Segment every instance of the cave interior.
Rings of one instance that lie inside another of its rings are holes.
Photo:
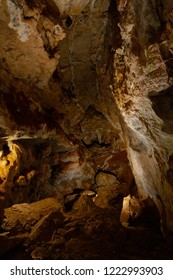
[[[169,0],[81,0],[75,1],[65,0],[0,0],[0,260],[43,260],[126,259],[131,260],[140,259],[173,259],[173,66],[173,2]]]

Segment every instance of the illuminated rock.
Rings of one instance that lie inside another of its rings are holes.
[[[1,0],[0,5],[0,203],[1,207],[0,222],[3,218],[3,208],[18,207],[27,206],[48,197],[58,199],[65,207],[66,214],[72,213],[77,216],[94,213],[93,223],[85,231],[79,226],[83,235],[94,232],[101,233],[102,225],[99,218],[98,230],[94,220],[98,213],[108,213],[123,232],[131,229],[121,227],[119,221],[130,225],[129,220],[142,216],[146,207],[147,215],[156,204],[160,215],[157,222],[165,233],[173,228],[172,216],[173,212],[173,130],[172,111],[173,65],[172,61],[173,47],[173,26],[172,1],[106,0],[47,1],[41,0]],[[43,236],[44,227],[48,227],[50,220],[46,218],[39,224],[34,233],[32,248],[33,256],[40,257],[42,251],[40,245],[36,249],[34,242]],[[66,235],[62,229],[58,229],[62,238],[70,238],[69,247],[75,244],[78,225],[67,230]],[[20,237],[13,243],[18,244],[24,239]],[[147,201],[151,201],[152,208],[147,206]],[[51,235],[44,242],[49,242],[53,235]],[[2,244],[6,232],[1,237]],[[13,228],[18,228],[17,221]]]

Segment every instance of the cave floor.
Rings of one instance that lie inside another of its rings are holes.
[[[83,197],[73,205],[72,209],[68,211],[58,206],[50,209],[46,206],[46,199],[43,203],[46,210],[42,212],[42,217],[37,221],[38,217],[31,219],[32,213],[26,217],[22,211],[15,206],[5,212],[5,218],[1,228],[0,239],[0,258],[4,260],[22,260],[31,259],[46,260],[50,259],[55,260],[59,259],[64,260],[88,260],[86,259],[101,260],[107,259],[114,260],[118,260],[125,259],[130,260],[153,259],[173,259],[173,236],[169,235],[166,239],[157,228],[151,226],[139,225],[125,228],[119,222],[119,217],[115,208],[103,208],[95,206],[91,199]],[[26,207],[25,203],[19,207]],[[14,212],[16,216],[14,219]]]

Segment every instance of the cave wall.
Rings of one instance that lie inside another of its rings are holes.
[[[1,206],[7,207],[15,203],[32,202],[48,196],[54,196],[63,201],[67,195],[86,189],[96,190],[100,185],[100,178],[107,181],[107,186],[112,184],[112,175],[121,187],[123,196],[128,196],[134,175],[140,200],[144,201],[149,197],[158,207],[164,230],[173,229],[172,218],[173,209],[172,166],[173,149],[172,126],[172,75],[173,17],[172,13],[173,5],[171,1],[153,0],[142,1],[136,0],[94,0],[65,1],[23,0],[1,0],[0,5],[0,190]]]
[[[173,228],[172,218],[173,204],[173,192],[171,175],[172,173],[172,155],[173,151],[172,122],[172,36],[172,17],[173,5],[171,1],[135,1],[118,1],[121,17],[119,25],[121,32],[123,42],[121,48],[116,49],[115,54],[115,69],[116,75],[114,87],[115,89],[115,97],[120,113],[120,117],[126,141],[128,155],[138,188],[139,196],[143,199],[149,196],[153,199],[159,209],[163,227],[167,227],[172,230]]]
[[[16,203],[32,202],[48,196],[54,196],[63,202],[67,195],[88,189],[98,189],[96,177],[103,173],[103,178],[107,178],[107,186],[112,181],[111,176],[115,177],[115,181],[122,185],[123,192],[128,196],[128,189],[133,179],[126,153],[114,98],[112,94],[112,77],[113,57],[112,46],[113,36],[111,32],[113,13],[118,13],[109,0],[85,1],[39,1],[3,0],[0,4],[0,195],[2,207],[8,207]]]

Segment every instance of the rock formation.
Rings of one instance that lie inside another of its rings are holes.
[[[128,155],[138,188],[139,198],[144,199],[149,196],[155,203],[159,210],[162,222],[162,226],[171,230],[173,229],[172,217],[173,207],[173,193],[172,182],[170,178],[173,141],[171,128],[172,124],[172,111],[171,107],[172,99],[172,74],[171,69],[172,53],[171,49],[172,41],[172,14],[173,4],[169,1],[131,1],[127,1],[125,6],[122,5],[120,0],[119,9],[122,15],[119,23],[122,40],[122,46],[115,53],[115,97],[120,113],[120,117],[127,147]]]
[[[101,67],[104,48],[105,33],[109,19],[109,1],[104,1],[104,5],[88,1],[73,1],[74,4],[69,1],[24,1],[1,1],[1,32],[0,36],[1,52],[0,56],[1,62],[0,76],[1,82],[1,106],[0,110],[1,118],[0,128],[1,140],[1,160],[0,164],[1,188],[1,193],[4,193],[4,203],[5,207],[15,203],[35,201],[54,192],[61,197],[70,193],[75,189],[88,189],[95,184],[95,174],[100,170],[113,172],[115,177],[129,184],[132,178],[123,143],[119,136],[120,128],[114,106],[107,105],[100,95],[99,74]],[[106,88],[112,101],[110,89]],[[121,163],[121,170],[118,162],[120,157]],[[108,110],[112,111],[109,117]]]
[[[0,0],[0,224],[2,224],[2,235],[0,241],[7,240],[7,245],[0,254],[6,254],[15,238],[17,246],[25,240],[28,247],[32,244],[30,254],[31,258],[46,258],[46,249],[37,244],[39,238],[44,239],[42,233],[49,225],[52,230],[42,242],[61,249],[66,240],[70,240],[71,247],[78,242],[75,238],[81,232],[82,243],[88,235],[96,236],[105,225],[105,232],[111,234],[111,225],[122,246],[131,225],[151,225],[151,221],[147,223],[146,213],[152,213],[156,228],[167,234],[173,230],[173,171],[172,100],[173,76],[172,68],[173,54],[173,5],[171,0],[148,0],[144,1],[134,0],[64,0]],[[39,214],[42,210],[41,201],[45,199],[47,205],[53,199],[57,201],[57,207],[61,204],[63,208],[54,209],[38,217],[34,223],[30,215],[27,230],[21,216],[31,212],[30,208],[39,206]],[[58,248],[61,252],[53,254],[51,258],[69,258]],[[65,226],[67,219],[75,219],[75,226]],[[130,204],[138,205],[138,214],[134,213]],[[83,216],[90,221],[88,227],[81,222]],[[20,213],[21,217],[14,218],[14,206]],[[119,223],[121,217],[121,223],[129,227],[123,229]],[[61,232],[61,241],[56,237]],[[114,215],[116,219],[108,225]],[[122,208],[128,200],[128,207]],[[98,216],[98,220],[95,225],[93,221]],[[105,216],[106,222],[101,223]],[[81,254],[76,253],[76,259]],[[98,250],[95,254],[100,257]],[[16,223],[16,218],[20,225]],[[60,231],[55,228],[60,227]]]

